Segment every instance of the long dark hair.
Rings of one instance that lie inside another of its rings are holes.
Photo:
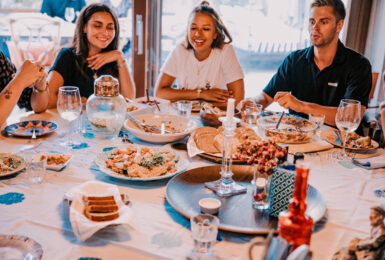
[[[111,43],[105,48],[100,51],[105,52],[118,49],[119,39],[119,24],[118,19],[116,15],[112,9],[108,6],[104,4],[99,3],[95,3],[87,6],[82,9],[80,13],[76,22],[75,32],[72,43],[72,47],[76,55],[76,63],[78,67],[83,73],[81,73],[85,75],[86,59],[89,53],[89,45],[85,31],[84,33],[84,28],[94,13],[101,12],[106,12],[110,14],[114,22],[115,32],[115,36]]]
[[[222,48],[225,43],[231,43],[232,42],[232,38],[229,32],[219,16],[219,14],[211,7],[207,1],[202,1],[200,4],[193,9],[189,16],[189,21],[193,15],[197,13],[200,13],[205,14],[209,16],[213,19],[215,25],[215,29],[217,34],[217,38],[213,40],[212,44],[211,45],[212,48]],[[186,34],[185,45],[187,49],[191,49],[193,48],[188,39],[189,31],[189,26],[188,24]],[[229,41],[225,42],[226,37],[227,35],[228,40]]]

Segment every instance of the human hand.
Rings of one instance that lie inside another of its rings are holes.
[[[39,62],[33,62],[29,60],[26,60],[22,65],[15,75],[14,80],[20,83],[24,88],[33,86],[35,83],[39,82],[44,79],[44,81],[47,75],[44,70],[44,69],[43,65],[42,67]]]
[[[48,86],[47,87],[46,77],[43,77],[34,84],[34,88],[41,92],[46,90]]]
[[[231,92],[227,90],[218,89],[212,88],[214,89],[207,90],[203,90],[201,93],[201,98],[207,101],[222,103],[224,102],[227,103],[227,99],[233,96]]]
[[[107,52],[102,52],[94,55],[87,58],[88,65],[91,69],[96,70],[100,69],[103,65],[116,61],[119,64],[124,62],[124,60],[123,56],[121,52],[116,50],[111,51]]]
[[[249,105],[253,104],[255,103],[251,100],[245,99],[246,100],[241,100],[237,106],[237,107],[241,112],[241,116],[243,121],[246,122],[245,113],[244,111],[246,106]]]
[[[303,105],[301,101],[296,98],[288,92],[277,92],[274,98],[274,101],[278,102],[281,106],[287,109],[291,109],[295,111],[300,112],[300,109],[302,105]]]

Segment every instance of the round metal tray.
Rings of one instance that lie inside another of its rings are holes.
[[[219,229],[235,232],[254,234],[266,234],[272,229],[277,230],[277,218],[269,216],[267,211],[258,211],[252,208],[252,189],[251,182],[253,174],[252,167],[248,166],[233,165],[232,169],[234,174],[233,179],[243,185],[247,186],[247,193],[228,197],[219,197],[210,190],[204,187],[204,183],[216,180],[220,177],[219,173],[221,165],[197,168],[190,170],[175,176],[169,181],[166,192],[167,200],[174,209],[185,217],[189,218],[200,213],[200,209],[198,203],[200,199],[208,197],[219,198],[222,204],[218,214],[220,221]],[[307,214],[311,216],[315,222],[319,221],[325,213],[326,209],[325,203],[320,193],[313,187],[309,185],[308,187],[307,206]]]

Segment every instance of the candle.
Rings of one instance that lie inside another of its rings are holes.
[[[228,100],[227,107],[226,117],[227,117],[226,119],[230,121],[232,121],[234,116],[234,106],[235,100],[233,98],[229,98]]]
[[[258,189],[264,189],[266,185],[266,179],[264,178],[257,178],[256,181],[256,185]]]

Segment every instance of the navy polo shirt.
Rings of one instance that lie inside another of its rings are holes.
[[[369,94],[371,89],[372,79],[370,62],[363,56],[356,52],[346,47],[339,41],[336,54],[331,65],[320,71],[314,61],[314,46],[293,52],[287,56],[273,77],[263,91],[273,99],[275,94],[280,91],[284,91],[289,92],[298,99],[302,101],[314,103],[324,106],[338,107],[339,103],[341,99],[350,99],[359,100],[363,106],[367,106]],[[305,116],[292,110],[288,112]]]

